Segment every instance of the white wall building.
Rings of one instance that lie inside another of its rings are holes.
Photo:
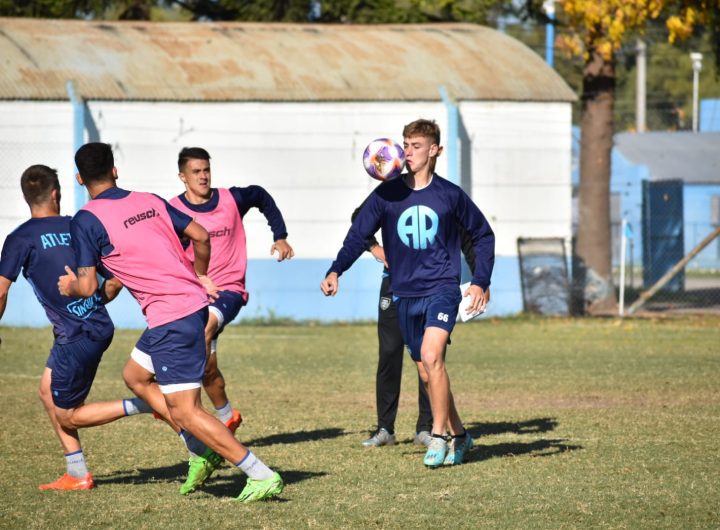
[[[239,318],[286,317],[298,319],[347,320],[375,318],[381,266],[368,257],[359,261],[343,277],[339,296],[325,300],[318,286],[350,226],[350,214],[376,185],[363,171],[361,159],[364,147],[373,138],[389,136],[401,143],[402,126],[419,117],[435,119],[442,128],[446,148],[436,172],[460,183],[487,216],[498,238],[490,315],[510,314],[522,310],[516,243],[517,237],[571,237],[571,90],[541,58],[520,43],[489,28],[472,25],[354,26],[57,21],[0,18],[0,55],[6,61],[0,74],[0,241],[29,215],[19,188],[19,176],[28,165],[42,163],[59,169],[65,214],[72,214],[85,196],[74,184],[75,130],[83,139],[113,144],[122,188],[154,192],[168,199],[184,189],[177,177],[177,152],[184,146],[203,146],[211,153],[214,187],[262,185],[273,195],[285,218],[296,259],[282,264],[270,259],[271,234],[261,213],[252,210],[245,218],[250,262],[247,283],[252,297]],[[20,281],[12,289],[3,325],[45,325],[44,317],[27,283]],[[118,326],[143,326],[139,310],[126,294],[109,308]],[[68,80],[85,103],[72,105],[68,93]],[[452,142],[458,147],[453,164]],[[459,117],[453,130],[453,112]]]

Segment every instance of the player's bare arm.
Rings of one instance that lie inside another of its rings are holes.
[[[105,280],[100,288],[100,292],[103,303],[106,304],[115,299],[123,287],[122,283],[114,277]]]
[[[194,268],[199,280],[211,298],[215,300],[218,296],[218,288],[207,274],[211,251],[210,244],[210,238],[207,230],[195,221],[191,221],[184,230],[183,234],[190,239],[193,247],[195,257]]]
[[[9,279],[1,275],[0,276],[0,318],[2,318],[6,307],[8,295],[9,290],[12,283]]]
[[[326,277],[320,284],[321,291],[327,296],[333,296],[337,294],[339,287],[339,279],[337,273],[332,272],[326,276]]]
[[[98,289],[98,284],[95,266],[89,267],[78,267],[77,274],[68,266],[65,266],[66,274],[58,277],[58,287],[60,294],[67,296],[76,297],[87,298],[93,295]]]
[[[270,254],[276,258],[278,262],[294,257],[294,251],[287,241],[286,239],[280,239],[275,241],[271,247]]]

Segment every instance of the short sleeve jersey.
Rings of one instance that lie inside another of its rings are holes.
[[[22,224],[5,239],[0,260],[0,274],[14,282],[21,272],[31,285],[36,296],[52,325],[56,342],[61,344],[70,343],[85,337],[100,340],[112,336],[114,329],[113,324],[104,306],[98,292],[86,299],[63,296],[58,292],[58,277],[65,274],[65,265],[75,269],[75,257],[71,247],[70,218],[64,215],[30,219]]]
[[[245,188],[233,187],[228,189],[220,188],[213,188],[210,200],[202,204],[191,204],[182,194],[170,200],[170,204],[193,218],[207,230],[211,239],[211,256],[207,274],[220,289],[240,293],[247,302],[248,296],[245,282],[247,265],[246,236],[242,218],[250,208],[257,207],[265,216],[276,240],[286,238],[287,234],[284,221],[281,214],[270,195],[261,186],[250,186]],[[184,250],[190,260],[194,260],[193,247],[189,246]]]
[[[73,247],[76,253],[78,267],[85,267],[103,265],[117,277],[139,303],[150,329],[184,317],[208,305],[207,293],[198,280],[192,265],[183,251],[179,237],[192,219],[169,205],[166,201],[151,193],[131,192],[114,187],[104,191],[84,206],[73,218],[71,228]]]

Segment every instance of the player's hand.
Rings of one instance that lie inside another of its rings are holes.
[[[77,277],[73,270],[67,265],[64,268],[66,272],[66,275],[59,276],[57,286],[58,284],[58,289],[61,295],[67,296],[71,296],[70,291],[70,285],[77,281]]]
[[[327,296],[333,296],[337,293],[339,286],[338,276],[336,272],[331,272],[320,284],[321,291]]]
[[[380,244],[373,246],[370,250],[371,253],[376,260],[384,265],[385,268],[389,268],[387,261],[386,261],[384,249]]]
[[[272,244],[270,252],[271,256],[275,257],[278,262],[294,257],[294,252],[292,248],[285,239],[279,239]]]
[[[464,297],[470,296],[471,300],[466,310],[467,315],[474,314],[485,310],[488,301],[490,296],[489,289],[483,290],[480,286],[471,284],[463,294]]]
[[[218,299],[219,295],[219,289],[210,278],[206,275],[199,275],[198,279],[205,289],[210,299],[214,301]]]

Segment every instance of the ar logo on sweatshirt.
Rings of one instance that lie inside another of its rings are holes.
[[[429,207],[422,205],[410,206],[400,216],[397,223],[397,232],[400,239],[405,245],[416,250],[423,250],[434,243],[438,228],[439,222],[438,215]]]

